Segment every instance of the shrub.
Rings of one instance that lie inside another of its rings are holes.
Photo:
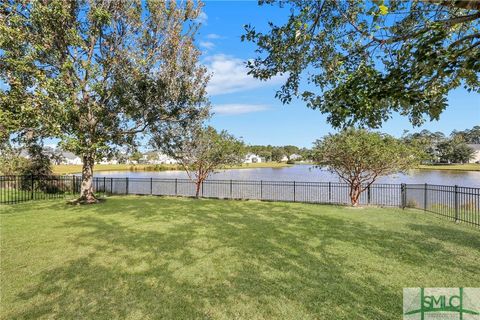
[[[409,208],[415,208],[419,207],[418,203],[413,199],[408,199],[407,204],[406,202],[406,207]]]

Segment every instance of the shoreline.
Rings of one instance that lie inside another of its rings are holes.
[[[480,164],[444,164],[440,165],[421,165],[418,167],[414,169],[419,170],[429,170],[448,171],[453,171],[474,172],[479,172],[480,170]]]
[[[182,167],[178,165],[161,164],[157,165],[145,164],[134,165],[126,164],[108,164],[106,165],[98,164],[94,166],[94,172],[105,171],[129,171],[134,172],[139,171],[150,172],[173,171],[183,171]],[[290,167],[294,165],[281,162],[265,162],[261,163],[244,164],[233,166],[229,166],[219,169],[223,170],[240,169],[269,168],[281,168]],[[64,175],[81,173],[82,165],[53,165],[52,170],[54,174]]]

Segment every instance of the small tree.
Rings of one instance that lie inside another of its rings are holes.
[[[141,152],[137,151],[134,151],[129,158],[129,160],[137,164],[139,163],[143,156]]]
[[[465,143],[462,142],[454,147],[454,151],[452,159],[452,162],[459,163],[468,163],[472,158],[473,160],[474,156],[475,151],[469,146]]]
[[[218,132],[212,127],[195,126],[192,128],[177,128],[162,136],[156,138],[156,146],[173,158],[176,159],[186,172],[188,176],[196,185],[195,196],[198,197],[202,183],[205,181],[214,170],[226,165],[240,164],[245,155],[245,147],[242,141],[229,134],[225,131]]]
[[[348,183],[350,190],[349,194],[353,207],[358,205],[360,195],[364,191],[381,176],[387,175],[407,170],[419,163],[421,153],[416,149],[395,138],[388,135],[369,131],[361,129],[348,129],[336,134],[331,134],[315,142],[314,149],[316,162],[320,165],[328,166],[329,170],[337,174],[344,182]]]
[[[257,155],[260,156],[260,157],[265,159],[265,161],[270,161],[272,157],[272,152],[266,150],[262,150],[258,152]]]
[[[22,175],[31,176],[35,176],[41,178],[47,177],[52,175],[52,171],[50,158],[48,154],[44,150],[42,142],[31,141],[27,144],[26,149],[28,153],[29,159],[28,165],[22,168],[21,173]]]
[[[13,175],[17,175],[22,174],[23,169],[29,165],[29,160],[24,157],[20,156],[20,149],[14,147],[8,142],[0,143],[0,175],[6,175],[4,176]]]
[[[279,147],[274,147],[271,153],[271,157],[273,161],[275,161],[280,162],[284,156],[285,154],[283,148]]]

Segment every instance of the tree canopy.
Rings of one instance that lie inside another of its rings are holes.
[[[361,129],[353,129],[351,128],[336,134],[330,134],[322,139],[318,140],[314,143],[314,155],[316,163],[321,166],[326,166],[329,170],[338,175],[340,179],[349,184],[350,188],[350,196],[352,205],[358,205],[360,195],[364,191],[380,177],[391,174],[407,170],[417,165],[420,161],[422,154],[418,149],[407,144],[400,140],[388,135]]]
[[[261,79],[268,79],[278,74],[287,74],[287,80],[276,95],[284,103],[288,103],[295,97],[301,97],[310,108],[317,109],[328,115],[328,120],[335,128],[357,125],[377,128],[395,112],[408,117],[414,125],[419,125],[426,119],[438,119],[447,105],[447,95],[450,90],[462,86],[469,91],[480,92],[480,1],[434,0],[419,1],[387,0],[357,1],[325,0],[259,0],[260,5],[276,4],[291,10],[287,22],[280,26],[270,21],[267,32],[256,31],[255,26],[247,25],[243,39],[256,43],[258,56],[248,63],[251,75]]]
[[[402,138],[408,144],[413,145],[423,150],[426,156],[425,160],[432,163],[467,163],[473,158],[474,150],[467,144],[474,144],[480,141],[480,126],[474,126],[473,128],[462,131],[455,130],[448,136],[441,132],[431,132],[428,130],[423,130],[420,132],[404,134]]]
[[[0,92],[0,139],[9,139],[13,134],[18,138],[26,130],[34,132],[36,136],[60,138],[61,147],[82,157],[83,162],[81,198],[87,202],[95,202],[91,180],[95,159],[107,155],[119,147],[135,147],[142,136],[154,134],[169,122],[185,123],[206,115],[208,105],[205,89],[208,78],[204,67],[198,64],[199,53],[194,44],[194,37],[199,27],[195,20],[200,13],[201,3],[191,0],[178,4],[174,1],[142,1],[138,0],[118,1],[37,1],[4,1],[0,6],[1,17],[0,22],[0,80],[6,84]]]

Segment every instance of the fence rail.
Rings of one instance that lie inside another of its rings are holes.
[[[424,184],[373,184],[360,196],[360,205],[369,205],[416,208],[431,212],[455,221],[468,223],[480,227],[480,188]],[[207,180],[202,184],[200,196],[206,198],[243,199],[331,204],[350,204],[349,187],[346,183],[323,182],[275,181],[221,180]],[[80,178],[73,176],[34,177],[30,176],[0,176],[0,204],[13,204],[26,201],[41,199],[61,198],[78,194],[80,190]],[[94,189],[96,193],[106,195],[121,194],[176,196],[195,196],[195,184],[187,179],[127,178],[94,177]]]

